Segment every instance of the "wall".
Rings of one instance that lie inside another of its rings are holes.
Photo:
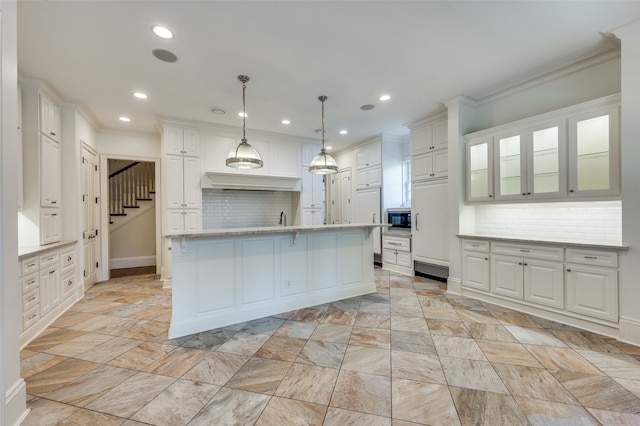
[[[203,189],[202,217],[203,223],[203,229],[208,229],[275,226],[279,224],[280,213],[284,211],[287,217],[287,225],[293,225],[292,206],[292,193],[284,191],[263,191],[208,189]]]
[[[26,415],[26,393],[24,380],[20,378],[19,337],[19,329],[17,325],[21,315],[16,301],[20,300],[20,287],[16,284],[18,280],[18,263],[17,252],[18,246],[17,223],[17,192],[16,183],[18,154],[17,149],[17,17],[17,2],[4,1],[0,3],[1,30],[0,37],[1,52],[0,101],[1,132],[0,147],[0,303],[2,310],[0,317],[0,387],[3,397],[0,406],[0,424],[13,425],[19,423],[22,417]]]
[[[134,134],[129,134],[122,132],[101,131],[97,134],[96,141],[96,149],[102,155],[114,155],[120,157],[131,157],[160,158],[160,137],[156,135]]]
[[[640,168],[637,163],[640,158],[640,122],[638,118],[640,114],[640,61],[640,19],[613,31],[621,39],[622,51],[622,65],[621,76],[622,82],[621,134],[622,142],[621,153],[622,223],[623,242],[630,249],[622,254],[619,286],[620,300],[620,339],[640,346],[640,287],[637,282],[640,275],[640,208]]]
[[[156,264],[156,242],[155,238],[156,224],[156,208],[151,208],[124,225],[111,232],[110,233],[110,269],[127,268],[131,267],[152,266]]]

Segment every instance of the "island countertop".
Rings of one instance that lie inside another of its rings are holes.
[[[170,232],[164,235],[165,238],[199,238],[250,235],[288,233],[306,232],[335,231],[362,228],[371,228],[389,226],[388,224],[355,223],[349,224],[310,225],[278,226],[257,227],[245,228],[233,228],[207,229],[196,231],[174,232]]]

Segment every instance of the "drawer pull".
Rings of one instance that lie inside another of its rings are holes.
[[[527,253],[528,253],[531,251],[527,249],[520,249],[520,252]]]
[[[28,320],[32,320],[32,319],[36,318],[37,315],[35,314],[33,314],[29,316],[28,319]]]
[[[36,281],[35,280],[31,280],[31,281],[27,283],[27,287],[28,286],[35,284]]]
[[[72,280],[69,280],[67,283],[68,286],[72,286],[73,282]]]
[[[53,270],[49,271],[49,274],[52,274],[56,272],[56,270]]]
[[[571,269],[568,269],[565,271],[570,272],[571,272]]]
[[[30,297],[27,301],[30,302],[35,300],[36,298],[36,296],[34,296]]]
[[[479,244],[471,244],[472,247],[479,247]]]
[[[393,242],[390,241],[386,243],[390,244],[389,245],[399,246],[403,245],[401,243]]]
[[[71,261],[73,259],[72,256],[68,256],[67,261]]]
[[[599,258],[596,256],[591,256],[585,255],[584,258],[587,259],[592,259],[596,260]]]
[[[35,265],[35,263],[31,263],[27,265],[28,268],[36,266]]]

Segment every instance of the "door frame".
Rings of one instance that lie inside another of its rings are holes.
[[[81,145],[80,150],[82,159],[81,178],[81,191],[84,195],[85,174],[84,167],[84,152],[85,150],[91,153],[96,158],[96,164],[99,164],[99,154],[96,149],[81,139]],[[98,241],[101,241],[103,236],[102,217],[103,212],[101,207],[103,199],[100,192],[100,169],[98,169],[98,193],[97,195],[100,199],[100,207],[99,216],[96,224],[96,228],[98,235]],[[82,270],[87,270],[87,260],[84,256],[84,222],[86,221],[84,203],[82,206],[82,234],[81,232],[82,237],[80,247],[79,249],[82,254]],[[84,294],[88,289],[86,286],[86,278],[83,272],[82,277],[82,293]],[[92,284],[92,285],[100,281],[99,266],[96,270],[96,282]],[[101,250],[101,243],[97,249]],[[79,269],[77,273],[81,273]]]
[[[156,222],[155,237],[156,275],[162,270],[162,205],[160,158],[144,157],[128,155],[100,154],[100,194],[103,199],[108,200],[108,160],[112,159],[117,160],[128,160],[154,163],[155,193],[155,216]],[[100,266],[98,272],[98,281],[105,281],[110,279],[110,256],[109,211],[109,203],[104,201],[101,205],[101,228],[103,230],[103,237],[100,242],[101,246],[100,261]]]

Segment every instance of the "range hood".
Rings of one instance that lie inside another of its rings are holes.
[[[298,177],[276,176],[268,175],[250,174],[211,172],[206,172],[206,182],[203,182],[203,188],[226,189],[249,190],[293,191],[301,191],[301,179]]]

